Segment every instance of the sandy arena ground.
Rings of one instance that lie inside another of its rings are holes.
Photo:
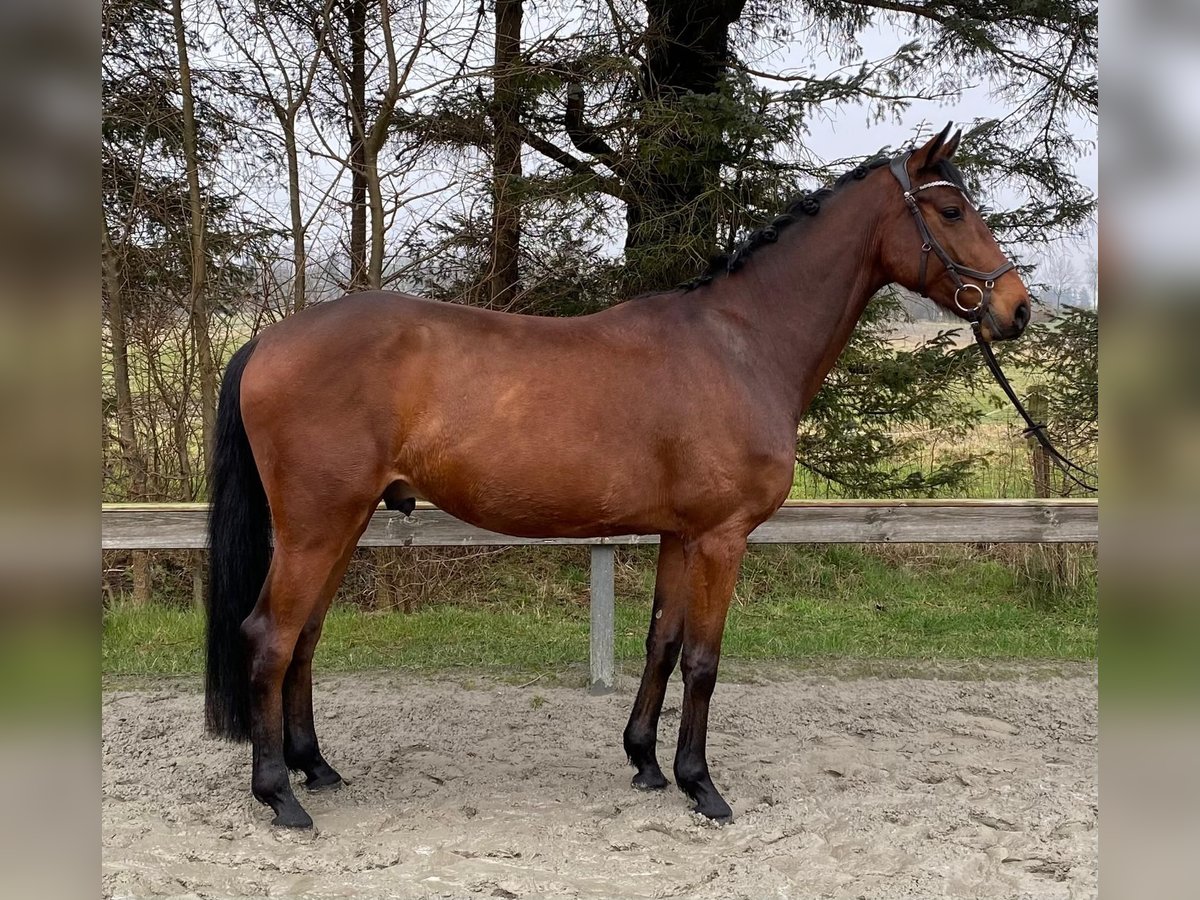
[[[624,677],[615,694],[592,698],[578,688],[424,679],[396,673],[325,677],[317,684],[317,724],[326,756],[353,783],[334,793],[298,795],[317,822],[313,833],[271,829],[270,812],[249,797],[249,748],[207,740],[201,733],[201,697],[194,682],[153,682],[103,695],[103,880],[105,897],[524,898],[694,897],[699,898],[1085,898],[1097,894],[1097,681],[1093,665],[965,670],[949,666],[920,672],[787,674],[777,669],[746,670],[718,685],[710,726],[709,756],[716,781],[735,810],[736,823],[721,828],[698,819],[677,789],[648,795],[634,791],[619,741],[636,683]],[[666,702],[659,756],[668,772],[681,703],[677,678]]]

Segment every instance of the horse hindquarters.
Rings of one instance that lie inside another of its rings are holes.
[[[291,792],[289,768],[305,772],[309,787],[334,786],[341,780],[321,755],[312,718],[311,661],[329,604],[383,488],[374,471],[345,464],[367,458],[363,431],[337,427],[335,403],[315,413],[312,395],[302,395],[277,369],[280,353],[262,343],[249,368],[253,344],[234,355],[223,382],[212,484],[213,508],[210,532],[212,567],[209,603],[208,717],[211,731],[238,739],[250,738],[253,744],[252,792],[276,812],[275,824],[307,828],[312,822]],[[314,413],[337,439],[314,445],[308,425]],[[276,538],[273,556],[270,547],[271,525]]]

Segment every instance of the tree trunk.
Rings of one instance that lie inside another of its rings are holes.
[[[521,160],[522,138],[520,115],[519,77],[523,0],[495,0],[496,27],[491,118],[493,126],[493,168],[492,189],[493,211],[489,270],[485,292],[489,305],[499,307],[507,306],[519,291],[519,256],[521,229],[521,213],[518,191],[522,170]]]
[[[292,312],[297,312],[303,309],[306,304],[306,237],[301,204],[298,155],[295,131],[294,111],[291,111],[291,119],[283,122],[284,137],[288,170],[289,202],[292,235],[294,272]]]
[[[107,228],[102,227],[102,273],[108,304],[108,320],[116,401],[116,411],[122,466],[128,479],[127,491],[131,500],[144,499],[146,488],[146,475],[144,462],[139,451],[135,427],[131,385],[128,362],[128,337],[123,278],[116,252],[108,235]]]
[[[199,158],[191,72],[181,5],[181,0],[172,0],[172,12],[182,98],[182,130],[184,157],[187,173],[190,222],[191,282],[189,302],[190,324],[199,373],[202,422],[202,438],[206,471],[211,462],[216,418],[216,372],[209,332],[211,317],[207,295],[205,245],[205,217],[199,179]]]
[[[626,258],[628,290],[632,292],[667,289],[695,274],[718,248],[715,217],[707,194],[717,187],[722,156],[719,137],[705,133],[706,115],[691,102],[689,97],[709,95],[717,91],[729,59],[728,29],[740,16],[746,0],[703,0],[688,4],[673,0],[645,0],[647,19],[645,62],[640,73],[642,99],[633,192],[638,201],[627,206]]]
[[[358,192],[359,186],[357,182],[353,201],[355,214],[369,205],[371,214],[370,247],[362,249],[369,254],[366,268],[360,280],[363,286],[376,290],[382,286],[386,223],[379,166],[379,155],[386,143],[403,79],[400,74],[391,31],[389,0],[380,0],[380,22],[383,42],[387,57],[387,83],[377,103],[373,121],[367,123],[364,110],[357,120],[359,143],[356,151],[357,157],[356,170],[361,176],[361,188],[367,197],[365,202]],[[355,47],[355,83],[351,85],[355,94],[354,105],[360,103],[362,87],[357,81],[361,60],[357,54],[359,48]],[[410,65],[424,40],[424,5],[422,5],[422,23]],[[362,229],[365,242],[365,220],[356,224]],[[407,78],[408,68],[403,77]]]
[[[371,238],[368,270],[365,285],[370,289],[377,290],[381,288],[382,283],[385,231],[383,200],[378,165],[378,150],[372,141],[365,149],[364,171],[366,176],[371,214]]]
[[[367,287],[367,226],[368,188],[366,165],[366,71],[365,67],[367,0],[347,0],[345,9],[351,46],[350,105],[348,112],[348,132],[350,147],[351,197],[350,251],[350,290],[359,290]]]
[[[102,274],[104,290],[108,300],[108,321],[116,402],[116,412],[122,467],[127,478],[126,499],[136,501],[146,498],[146,466],[138,445],[135,425],[128,357],[127,311],[125,307],[124,283],[117,254],[106,227],[102,225]],[[148,551],[140,550],[132,553],[133,603],[140,606],[149,604],[152,594],[151,559]]]

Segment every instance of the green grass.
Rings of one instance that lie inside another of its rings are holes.
[[[748,555],[729,618],[724,645],[725,659],[799,663],[827,658],[1036,659],[1092,659],[1096,654],[1097,628],[1094,563],[1088,556],[1074,585],[1048,591],[1046,575],[968,550],[914,552],[833,546],[756,548]],[[586,661],[588,654],[588,611],[581,583],[585,573],[574,559],[564,557],[551,567],[525,568],[519,559],[493,561],[486,595],[456,602],[438,598],[412,613],[361,610],[341,600],[331,611],[318,652],[317,668],[324,671],[394,668],[439,672],[463,669],[501,670],[518,675],[559,671]],[[155,604],[142,609],[118,602],[105,611],[102,666],[106,674],[180,675],[201,672],[203,619],[193,608]],[[642,656],[653,574],[653,553],[643,548],[620,551],[615,652],[633,672]]]

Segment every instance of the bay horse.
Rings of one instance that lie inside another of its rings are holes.
[[[594,314],[567,319],[514,315],[386,292],[357,293],[311,307],[266,329],[234,354],[222,382],[211,485],[206,697],[206,724],[213,735],[253,742],[251,793],[273,809],[275,826],[312,826],[290,785],[289,771],[302,772],[310,789],[337,786],[341,779],[319,750],[312,709],[312,660],[328,607],[359,538],[380,501],[410,511],[417,497],[481,528],[525,537],[596,537],[632,533],[661,535],[644,673],[622,741],[639,789],[667,787],[656,756],[657,727],[668,678],[679,661],[685,690],[673,773],[679,786],[709,819],[730,820],[732,811],[711,781],[705,734],[727,612],[749,534],[782,504],[792,485],[798,421],[838,357],[872,294],[891,282],[907,287],[972,321],[985,341],[1016,338],[1031,317],[1028,292],[967,196],[952,157],[960,139],[948,127],[916,151],[861,166],[829,188],[803,198],[709,273],[680,288],[629,300]]]

